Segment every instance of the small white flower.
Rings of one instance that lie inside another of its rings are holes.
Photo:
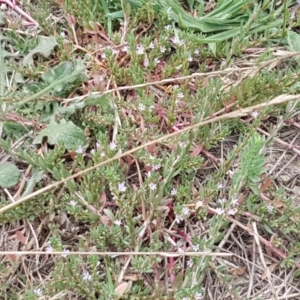
[[[258,117],[259,113],[257,111],[253,111],[251,114],[251,116],[255,119]]]
[[[193,264],[193,262],[190,258],[187,262],[187,266],[188,268],[192,268]]]
[[[174,44],[181,45],[184,43],[176,36],[174,36],[171,40]]]
[[[62,31],[60,34],[61,37],[65,38],[66,37],[66,33]]]
[[[174,187],[171,191],[171,195],[173,196],[177,194],[177,189],[175,188]]]
[[[124,192],[128,189],[127,188],[125,184],[125,182],[121,182],[123,183],[119,183],[118,185],[118,189],[120,192]]]
[[[67,257],[69,252],[71,252],[67,249],[65,249],[63,250],[64,254],[60,255],[65,258],[66,257]]]
[[[176,215],[175,220],[175,221],[178,225],[182,220],[183,222],[183,217],[180,215]]]
[[[183,92],[179,92],[177,95],[178,98],[180,99],[184,98],[184,96]]]
[[[38,288],[34,290],[34,294],[39,297],[43,295],[42,290],[39,288]]]
[[[154,105],[150,105],[148,109],[150,110],[148,111],[151,111],[155,109],[155,106]]]
[[[76,206],[77,202],[78,201],[72,200],[69,202],[69,206],[70,205],[74,207]]]
[[[173,89],[178,90],[180,88],[179,85],[175,84],[173,87]]]
[[[93,155],[95,154],[95,149],[93,149],[89,152]]]
[[[166,31],[167,30],[169,30],[173,27],[169,24],[165,26]]]
[[[196,293],[195,294],[195,300],[202,300],[203,297],[202,293],[198,292]]]
[[[84,150],[85,149],[81,146],[79,146],[76,150],[75,152],[79,154],[83,154]]]
[[[48,253],[49,253],[53,252],[53,248],[50,244],[50,246],[46,247],[45,251]]]
[[[146,175],[149,179],[151,177],[152,173],[150,171],[146,173]]]
[[[193,60],[193,58],[190,53],[187,60],[189,61],[187,62],[192,62]]]
[[[218,207],[218,209],[217,207],[215,211],[217,215],[221,215],[224,214],[224,210]]]
[[[141,111],[145,111],[146,108],[144,104],[140,103],[138,106],[138,110]]]
[[[232,198],[231,202],[233,206],[237,206],[239,203],[238,199],[236,198]]]
[[[179,144],[178,145],[182,148],[186,147],[187,144],[184,142],[179,142]]]
[[[105,59],[106,57],[106,55],[104,51],[103,53],[100,54],[102,55],[100,55],[102,59]]]
[[[190,298],[188,297],[183,297],[182,300],[190,300]]]
[[[100,157],[105,157],[105,153],[103,152],[101,152],[100,155]]]
[[[270,202],[267,206],[267,209],[269,213],[272,213],[274,209],[274,207]]]
[[[200,53],[198,49],[197,48],[194,52],[194,54],[198,55]]]
[[[182,210],[182,215],[189,216],[190,214],[190,209],[187,207],[183,207]]]
[[[159,164],[155,165],[152,167],[152,168],[157,171],[158,170],[161,168],[161,165]]]
[[[97,142],[96,145],[97,148],[101,148],[102,146],[100,142]]]
[[[155,191],[157,188],[157,184],[150,182],[152,183],[148,183],[150,184],[148,185],[150,189],[150,190]]]
[[[86,271],[83,271],[83,276],[82,277],[83,281],[91,281],[92,279],[92,278],[88,271],[84,270]]]
[[[221,204],[221,205],[225,203],[226,201],[226,199],[224,198],[222,199],[218,199],[217,202]]]
[[[112,150],[115,150],[117,146],[114,142],[112,142],[109,144],[109,148]]]
[[[235,215],[237,211],[236,209],[229,209],[228,211],[228,215]]]
[[[145,53],[145,49],[144,49],[143,45],[138,45],[136,49],[136,53],[139,55],[143,55]]]
[[[224,187],[222,183],[218,183],[218,187],[217,185],[218,189],[222,189]]]
[[[157,58],[155,58],[154,61],[155,64],[159,64],[160,62],[161,61]]]
[[[112,52],[114,55],[118,53],[118,50],[114,49],[112,49]]]
[[[154,43],[152,41],[149,45],[150,50],[151,49],[154,49],[155,47]]]
[[[196,245],[192,245],[193,252],[194,251],[196,252],[199,251],[199,245],[198,244]]]
[[[148,57],[145,55],[144,59],[144,63],[143,64],[146,69],[150,64]]]
[[[165,53],[166,49],[166,47],[162,46],[160,46],[160,51],[161,53]]]
[[[122,221],[120,220],[115,220],[114,223],[115,225],[120,226],[122,223]]]
[[[123,46],[125,47],[122,47],[121,51],[124,52],[128,52],[128,46]]]

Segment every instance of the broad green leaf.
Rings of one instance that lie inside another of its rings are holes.
[[[0,187],[5,188],[13,187],[14,186],[18,183],[20,175],[20,171],[19,170],[14,164],[6,162],[0,165]]]
[[[293,31],[287,31],[287,39],[289,47],[289,50],[295,52],[300,52],[300,35],[297,33]]]
[[[33,59],[33,55],[37,54],[41,54],[45,57],[49,57],[51,54],[53,50],[58,44],[54,36],[47,37],[41,36],[39,36],[39,41],[38,46],[33,49],[24,57],[23,63],[24,67],[26,65],[32,66],[34,64]]]
[[[54,121],[49,124],[47,128],[43,129],[33,141],[34,144],[42,144],[43,138],[47,137],[47,142],[52,145],[59,144],[63,144],[67,150],[76,150],[79,146],[83,146],[85,142],[85,136],[83,130],[75,125],[70,121],[66,122],[65,120],[61,120],[61,122],[57,123]]]

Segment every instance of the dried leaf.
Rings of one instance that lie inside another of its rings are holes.
[[[130,283],[128,282],[121,282],[123,283],[119,284],[115,290],[115,294],[116,294],[121,297],[122,296],[123,296],[125,292],[129,289]]]
[[[21,231],[16,231],[16,236],[19,241],[23,244],[25,245],[27,240],[26,238]]]
[[[239,268],[233,268],[229,270],[229,272],[231,275],[236,277],[244,275],[246,271],[246,267],[241,267]]]
[[[261,186],[260,189],[260,193],[264,193],[270,186],[272,182],[272,179],[271,178],[267,178]]]

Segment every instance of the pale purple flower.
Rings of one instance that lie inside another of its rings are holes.
[[[72,200],[69,202],[69,206],[70,205],[74,207],[76,206],[77,202],[78,201]]]
[[[215,211],[217,215],[221,215],[224,214],[224,210],[218,207],[218,209],[217,207]]]
[[[143,63],[145,68],[147,68],[150,64],[148,57],[145,55],[144,58],[144,62]]]
[[[161,53],[165,53],[166,49],[166,47],[162,46],[160,46],[160,51]]]
[[[115,225],[120,226],[122,223],[122,221],[120,220],[115,220],[114,223]]]
[[[258,117],[259,113],[257,111],[253,111],[251,114],[251,116],[255,119]]]
[[[300,6],[300,0],[297,0],[297,2]]]
[[[189,61],[187,62],[192,62],[193,60],[193,58],[190,53],[187,60]]]
[[[83,271],[83,273],[82,277],[83,281],[91,281],[92,279],[92,278],[88,271],[84,270],[86,271]]]
[[[190,298],[188,297],[183,297],[182,300],[190,300]]]
[[[152,183],[148,183],[150,184],[148,185],[150,189],[150,190],[155,191],[157,188],[157,184],[150,182]]]
[[[75,152],[79,154],[83,154],[84,150],[85,149],[81,146],[78,146],[78,147]]]
[[[179,92],[177,95],[178,98],[180,99],[184,98],[184,96],[183,92]]]
[[[217,185],[218,189],[222,189],[224,187],[222,183],[218,183],[218,187]]]
[[[192,247],[193,251],[198,252],[199,250],[199,245],[198,244],[196,245],[192,245]]]
[[[202,293],[198,292],[196,292],[195,295],[195,300],[202,300],[203,298],[203,297]]]
[[[118,50],[116,49],[112,49],[112,53],[115,54],[119,53],[118,52]]]
[[[175,188],[174,187],[171,191],[171,195],[173,196],[177,194],[177,189]]]
[[[45,250],[48,254],[49,253],[53,252],[53,248],[50,244],[48,247],[47,246]]]
[[[145,49],[144,49],[143,45],[138,45],[136,49],[136,53],[139,55],[143,55],[145,53]]]
[[[124,192],[128,189],[127,188],[125,184],[125,182],[121,182],[123,183],[119,183],[118,185],[118,189],[120,192]]]
[[[226,199],[224,198],[220,199],[218,199],[217,202],[221,204],[221,205],[225,203],[226,201]]]
[[[161,168],[161,165],[159,164],[156,165],[155,166],[154,164],[153,169],[157,171],[158,170]]]
[[[159,64],[160,62],[161,61],[157,58],[155,58],[154,61],[155,64]]]
[[[105,59],[106,57],[106,55],[104,51],[103,53],[100,54],[102,55],[100,55],[102,59]]]
[[[128,46],[123,46],[125,47],[122,47],[121,51],[124,52],[128,52]]]
[[[60,255],[65,258],[66,257],[67,257],[70,251],[67,249],[65,249],[62,251],[65,253]]]
[[[154,43],[152,41],[149,45],[150,50],[151,49],[154,49],[155,47]]]
[[[112,142],[109,144],[109,148],[112,150],[115,150],[117,146],[114,142]]]
[[[174,36],[171,40],[174,44],[178,45],[182,45],[184,43],[176,36]]]
[[[34,294],[39,297],[41,297],[43,294],[41,288],[38,288],[34,290]]]
[[[187,266],[188,268],[192,268],[193,264],[194,264],[192,260],[190,258],[187,262]]]

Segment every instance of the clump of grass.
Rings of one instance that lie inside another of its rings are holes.
[[[287,126],[297,128],[299,67],[296,36],[290,33],[299,25],[299,20],[288,18],[292,6],[289,1],[278,7],[274,1],[220,1],[213,8],[189,0],[186,5],[174,1],[158,0],[142,4],[136,1],[82,1],[78,3],[67,1],[61,6],[50,7],[60,19],[51,15],[45,1],[28,8],[44,30],[38,38],[11,30],[8,18],[1,46],[0,59],[3,66],[0,75],[1,115],[0,218],[4,238],[0,241],[4,256],[0,264],[1,277],[5,279],[0,292],[15,300],[21,295],[23,299],[143,299],[259,299],[297,292],[298,256],[299,214],[289,193],[297,184],[282,186],[280,164],[290,152],[299,153],[294,144],[298,133],[286,134]],[[281,276],[283,269],[293,275],[285,290],[274,285],[278,280],[285,281]],[[249,289],[248,278],[254,274],[268,284]],[[279,158],[274,167],[267,168],[272,152]],[[222,16],[222,25],[211,22]],[[288,150],[280,148],[276,143],[290,146]],[[13,51],[19,51],[19,58],[12,55]],[[247,284],[238,284],[242,278]]]

